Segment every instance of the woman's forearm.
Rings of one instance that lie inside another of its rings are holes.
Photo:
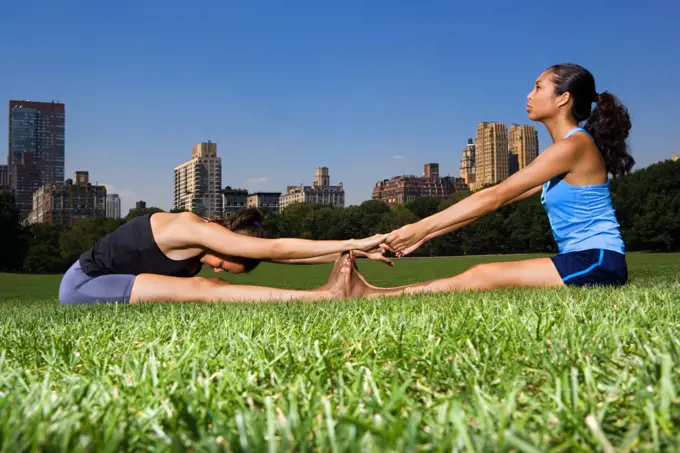
[[[341,253],[337,252],[339,253],[335,253],[308,258],[290,259],[275,259],[271,261],[282,264],[300,264],[304,265],[332,263],[336,261],[341,257]]]
[[[319,241],[291,238],[282,238],[278,239],[264,240],[244,242],[240,248],[238,256],[258,258],[260,259],[289,260],[314,259],[351,250],[355,247],[352,240],[339,241],[335,240]]]
[[[470,220],[460,222],[442,229],[434,232],[425,237],[425,241],[429,241],[437,237],[444,235],[462,228],[470,224],[479,219],[479,216]]]
[[[482,216],[479,216],[472,219],[461,222],[459,222],[434,232],[429,234],[425,239],[427,241],[448,233],[455,231],[464,227],[472,223],[480,218]],[[539,192],[542,188],[542,186],[538,186],[510,200],[501,206],[507,206],[516,203],[532,196]]]

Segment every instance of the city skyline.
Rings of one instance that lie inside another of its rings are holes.
[[[352,2],[337,5],[212,5],[166,5],[161,9],[149,5],[109,8],[95,4],[78,6],[77,13],[45,0],[32,8],[18,4],[7,4],[0,19],[0,39],[15,44],[0,48],[0,59],[17,69],[0,73],[0,98],[63,102],[67,109],[65,175],[86,167],[110,193],[119,193],[126,213],[140,198],[167,211],[172,207],[172,169],[185,159],[187,148],[207,139],[219,143],[224,160],[223,184],[258,191],[283,191],[287,185],[308,182],[308,167],[328,166],[345,187],[347,206],[369,199],[376,180],[395,175],[418,174],[423,162],[438,162],[446,175],[457,176],[462,151],[480,121],[536,125],[541,152],[552,142],[543,125],[529,122],[523,105],[534,81],[543,69],[557,62],[574,61],[593,71],[598,91],[609,90],[621,98],[632,114],[631,147],[638,169],[678,153],[672,127],[680,115],[678,96],[671,90],[649,90],[650,86],[672,86],[680,65],[677,59],[655,57],[647,50],[651,41],[660,55],[671,55],[680,42],[680,33],[670,20],[680,9],[677,4],[661,8],[624,2],[615,8],[597,4],[579,19],[579,34],[555,31],[554,18],[562,14],[559,5],[529,3],[520,5],[414,6]],[[484,12],[495,25],[484,35],[475,32],[474,18]],[[205,33],[177,35],[169,31],[193,22],[202,23]],[[0,155],[7,155],[7,127],[0,128]],[[604,36],[617,36],[617,46],[593,45]],[[209,61],[209,71],[195,70],[201,61]],[[0,108],[0,124],[8,124],[7,112]],[[32,32],[25,35],[22,24],[31,24]],[[527,49],[515,53],[511,44]]]

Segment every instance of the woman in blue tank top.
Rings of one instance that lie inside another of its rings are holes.
[[[540,193],[559,251],[558,256],[515,262],[478,265],[455,277],[400,288],[382,289],[370,286],[355,272],[353,283],[355,296],[401,292],[448,291],[462,289],[490,289],[513,286],[540,287],[571,285],[622,285],[628,280],[624,245],[609,192],[609,175],[616,177],[630,172],[635,162],[627,150],[626,140],[632,123],[626,109],[610,92],[597,93],[593,76],[583,67],[573,64],[558,64],[541,73],[528,97],[526,109],[531,120],[541,122],[546,126],[554,142],[529,165],[500,183],[477,192],[447,209],[413,224],[407,225],[389,234],[385,244],[400,256],[407,255],[430,239],[461,228],[482,216],[499,208]]]

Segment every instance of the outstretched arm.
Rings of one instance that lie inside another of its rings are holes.
[[[464,199],[443,211],[389,233],[386,243],[394,252],[402,252],[406,249],[416,244],[429,235],[465,222],[469,223],[475,219],[496,210],[514,199],[536,188],[554,177],[568,172],[571,168],[576,155],[577,149],[570,140],[563,140],[552,145],[542,153],[529,165],[495,186],[479,191]]]
[[[313,264],[319,264],[335,262],[341,257],[341,253],[335,253],[333,254],[325,255],[313,258],[299,259],[269,260],[281,264],[302,264],[306,265]],[[386,250],[381,248],[377,248],[367,252],[357,250],[353,251],[354,256],[367,258],[371,260],[383,262],[390,266],[394,265],[393,261],[383,255]]]
[[[265,260],[284,260],[313,258],[353,250],[372,250],[385,241],[386,235],[377,235],[363,239],[352,239],[341,241],[319,241],[289,238],[273,239],[264,239],[235,233],[220,225],[206,221],[196,216],[190,214],[183,217],[181,232],[175,241],[185,247],[198,247],[224,255]]]
[[[479,215],[478,217],[451,225],[447,227],[429,234],[429,235],[424,238],[424,241],[428,241],[434,238],[462,228],[479,219]],[[512,199],[504,203],[502,206],[507,206],[516,203],[532,196],[536,194],[542,190],[542,185],[539,185]]]
[[[408,247],[402,251],[397,253],[398,257],[406,256],[420,247],[427,242],[442,235],[461,229],[479,219],[481,217],[477,217],[472,219],[457,223],[435,232],[429,234],[417,243]],[[542,190],[542,184],[520,195],[505,203],[503,206],[511,205],[534,195]]]

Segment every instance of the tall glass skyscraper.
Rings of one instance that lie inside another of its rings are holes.
[[[9,100],[9,122],[8,167],[10,187],[15,193],[22,220],[27,219],[32,207],[32,196],[43,184],[64,183],[65,160],[65,108],[64,104],[53,102],[38,102]]]
[[[106,218],[121,219],[121,202],[120,198],[118,194],[107,194],[106,199]]]

